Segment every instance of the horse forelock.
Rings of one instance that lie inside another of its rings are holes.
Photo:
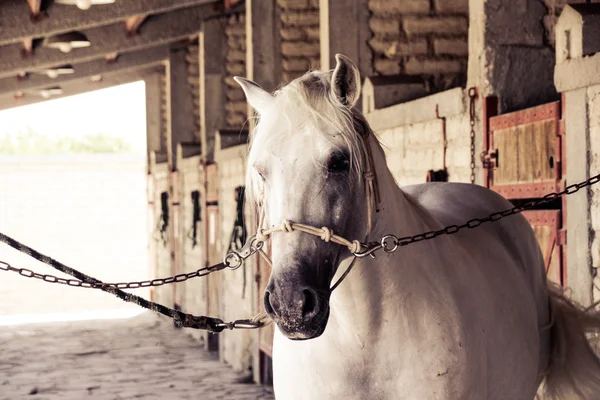
[[[250,199],[258,200],[262,189],[260,179],[252,169],[261,154],[273,152],[274,148],[285,143],[286,139],[302,132],[308,135],[318,134],[334,143],[333,139],[329,133],[334,132],[341,140],[348,151],[351,165],[351,181],[356,182],[361,182],[364,169],[366,152],[365,147],[365,142],[368,135],[372,134],[371,129],[363,115],[359,112],[345,106],[336,98],[331,89],[331,80],[332,72],[310,71],[274,92],[274,103],[267,114],[259,117],[255,129],[251,132],[248,159],[247,182],[247,193]]]

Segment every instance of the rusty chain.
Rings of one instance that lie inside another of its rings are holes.
[[[78,271],[31,248],[0,232],[0,241],[19,251],[64,273],[72,276],[77,279],[66,279],[47,274],[40,274],[24,268],[15,268],[0,260],[0,270],[19,273],[21,276],[38,279],[52,283],[57,283],[72,286],[98,289],[111,294],[126,302],[131,302],[141,307],[172,318],[177,326],[189,328],[206,330],[213,333],[217,333],[227,329],[256,329],[264,325],[263,321],[251,319],[242,319],[229,322],[225,322],[218,318],[188,314],[142,298],[131,293],[124,292],[121,288],[133,289],[141,287],[158,286],[170,283],[181,282],[196,277],[208,275],[209,273],[227,268],[237,269],[245,259],[256,253],[261,246],[257,245],[256,240],[250,240],[238,254],[236,259],[232,261],[226,259],[221,263],[189,273],[146,281],[112,284],[114,283],[105,283]]]
[[[471,170],[470,179],[471,184],[475,184],[475,137],[476,139],[475,130],[475,122],[476,115],[475,102],[477,98],[477,89],[474,87],[472,87],[468,90],[469,102],[470,131],[470,172]]]
[[[53,275],[36,273],[26,268],[15,268],[4,262],[0,261],[0,270],[15,272],[25,277],[38,279],[52,283],[57,283],[77,287],[104,289],[108,288],[117,289],[132,289],[183,282],[189,279],[205,276],[213,272],[225,269],[237,269],[244,263],[246,259],[255,254],[264,246],[264,242],[258,240],[256,236],[252,236],[240,251],[233,251],[227,254],[222,263],[190,272],[167,277],[144,281],[113,283],[105,283],[97,280],[71,279],[60,278]],[[503,211],[495,212],[485,217],[472,219],[461,225],[452,225],[444,228],[406,237],[399,238],[393,235],[385,235],[380,242],[373,242],[361,244],[364,250],[352,254],[361,259],[381,249],[388,253],[392,253],[400,247],[445,235],[454,234],[466,228],[473,229],[487,222],[494,222],[509,216],[518,214],[554,200],[565,195],[573,194],[583,188],[596,184],[600,181],[600,173],[582,182],[567,186],[563,191],[550,193],[539,199]],[[0,241],[47,264],[73,276],[77,273],[84,275],[70,268],[66,271],[59,268],[62,264],[55,265],[56,261],[49,258],[5,235],[0,232]]]
[[[208,267],[199,269],[193,272],[185,273],[180,274],[164,278],[158,278],[150,280],[134,282],[107,283],[99,281],[93,282],[89,282],[76,279],[70,279],[58,277],[54,275],[38,273],[26,268],[16,268],[7,263],[0,260],[0,270],[15,272],[22,276],[41,280],[47,282],[61,284],[73,287],[79,287],[96,289],[100,289],[106,287],[111,287],[121,289],[132,289],[161,286],[167,284],[183,282],[193,278],[205,276],[213,272],[228,268],[225,264],[221,263]]]
[[[393,253],[399,248],[415,243],[436,238],[443,235],[449,235],[457,233],[466,228],[471,229],[476,228],[485,223],[490,222],[495,222],[506,217],[522,213],[524,211],[533,209],[540,205],[548,203],[560,197],[573,194],[585,187],[591,186],[600,182],[600,173],[582,182],[567,186],[563,191],[550,193],[540,199],[530,201],[520,206],[516,206],[506,210],[493,213],[483,218],[475,218],[468,221],[461,225],[450,225],[438,230],[434,230],[411,236],[399,238],[393,235],[387,235],[382,238],[380,242],[373,242],[366,245],[364,251],[353,254],[360,259],[370,255],[382,248],[386,253]]]

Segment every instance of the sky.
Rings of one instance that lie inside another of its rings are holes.
[[[47,135],[82,136],[89,134],[107,133],[113,136],[119,136],[130,142],[132,147],[136,153],[145,153],[146,146],[145,85],[143,81],[131,83],[58,99],[6,110],[0,111],[0,135],[26,131],[28,126],[34,131]]]

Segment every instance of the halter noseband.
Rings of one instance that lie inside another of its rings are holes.
[[[358,253],[363,250],[363,244],[357,240],[350,241],[334,233],[330,228],[326,227],[319,228],[309,225],[293,222],[289,220],[285,220],[279,225],[265,230],[263,227],[265,215],[264,209],[263,194],[261,193],[258,203],[259,213],[259,220],[257,229],[256,240],[259,243],[266,243],[272,233],[277,232],[289,233],[294,231],[298,231],[314,235],[319,237],[326,242],[332,242],[346,247],[355,257],[339,280],[331,287],[332,292],[349,273],[358,257]],[[380,194],[372,156],[371,146],[369,142],[371,130],[360,125],[361,133],[366,149],[365,154],[365,170],[363,174],[365,181],[365,187],[367,203],[367,232],[365,238],[365,243],[372,229],[373,210],[379,213]],[[268,256],[262,249],[262,246],[257,246],[257,250],[271,268],[273,263]]]

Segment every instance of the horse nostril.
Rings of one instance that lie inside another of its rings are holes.
[[[271,303],[271,293],[267,291],[265,292],[264,301],[264,306],[265,310],[268,315],[273,316],[275,313]]]
[[[304,303],[302,309],[302,316],[304,321],[308,321],[314,318],[318,314],[319,308],[319,303],[317,294],[314,290],[310,289],[303,290],[304,299]]]

